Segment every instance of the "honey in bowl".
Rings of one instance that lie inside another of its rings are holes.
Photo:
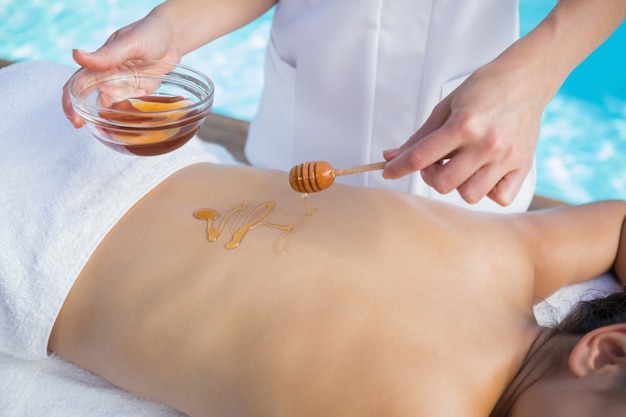
[[[148,95],[144,96],[134,97],[119,101],[110,106],[110,110],[100,110],[99,115],[102,119],[110,121],[112,124],[100,126],[99,130],[109,138],[102,142],[117,151],[143,156],[160,155],[177,149],[182,146],[192,138],[199,128],[205,116],[197,110],[183,110],[193,104],[190,100],[180,96],[156,95]]]

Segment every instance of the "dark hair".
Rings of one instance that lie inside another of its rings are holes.
[[[554,328],[557,334],[583,335],[598,328],[614,324],[626,323],[626,285],[621,292],[612,293],[605,297],[578,302],[562,321]]]

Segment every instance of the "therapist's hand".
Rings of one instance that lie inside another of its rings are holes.
[[[104,71],[118,66],[131,59],[156,59],[179,63],[182,55],[177,49],[174,43],[173,29],[167,20],[157,15],[149,14],[148,16],[113,33],[105,43],[96,51],[92,53],[77,50],[73,50],[73,59],[82,67],[96,71]],[[67,83],[63,89],[62,101],[63,111],[74,127],[79,128],[84,125],[84,120],[75,113],[71,104]]]
[[[457,189],[463,199],[469,203],[475,203],[486,196],[503,206],[509,205],[517,195],[532,165],[543,111],[552,94],[542,91],[542,84],[535,69],[528,67],[504,68],[493,62],[478,70],[434,108],[433,112],[421,128],[400,148],[384,151],[383,156],[389,162],[382,174],[386,179],[395,179],[419,170],[425,182],[439,192],[445,194]]]

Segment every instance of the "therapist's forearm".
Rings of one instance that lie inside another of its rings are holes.
[[[168,20],[174,32],[175,43],[183,55],[217,38],[243,26],[260,16],[274,5],[277,0],[168,0],[152,10],[151,14]]]
[[[569,74],[616,30],[626,17],[626,0],[604,0],[600,1],[584,0],[560,0],[554,8],[538,26],[504,52],[502,58],[512,61],[517,65],[529,65],[534,66],[534,82],[542,86],[545,95],[544,99],[549,100],[555,94]]]
[[[610,36],[626,18],[626,0],[604,0],[600,1],[586,0],[559,0],[555,7],[538,28],[544,26],[548,27],[548,33],[553,37],[550,49],[562,76],[567,74],[586,58]]]

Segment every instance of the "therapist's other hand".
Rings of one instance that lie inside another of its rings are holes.
[[[175,46],[172,27],[167,20],[157,15],[150,14],[142,19],[114,32],[98,50],[92,53],[77,50],[73,50],[73,59],[82,67],[96,71],[105,71],[116,67],[131,59],[155,59],[173,62],[179,62],[182,55]],[[74,127],[79,128],[84,125],[84,121],[74,110],[71,104],[67,83],[63,89],[62,105],[64,113]]]
[[[389,162],[383,172],[383,176],[388,179],[395,179],[419,170],[425,182],[440,193],[445,194],[457,189],[463,199],[470,204],[476,203],[486,196],[502,206],[507,206],[514,200],[532,166],[543,110],[547,103],[546,94],[539,94],[541,81],[532,76],[528,70],[518,68],[512,71],[497,70],[494,66],[487,65],[478,70],[436,106],[428,119],[401,148],[384,151],[383,156]]]

